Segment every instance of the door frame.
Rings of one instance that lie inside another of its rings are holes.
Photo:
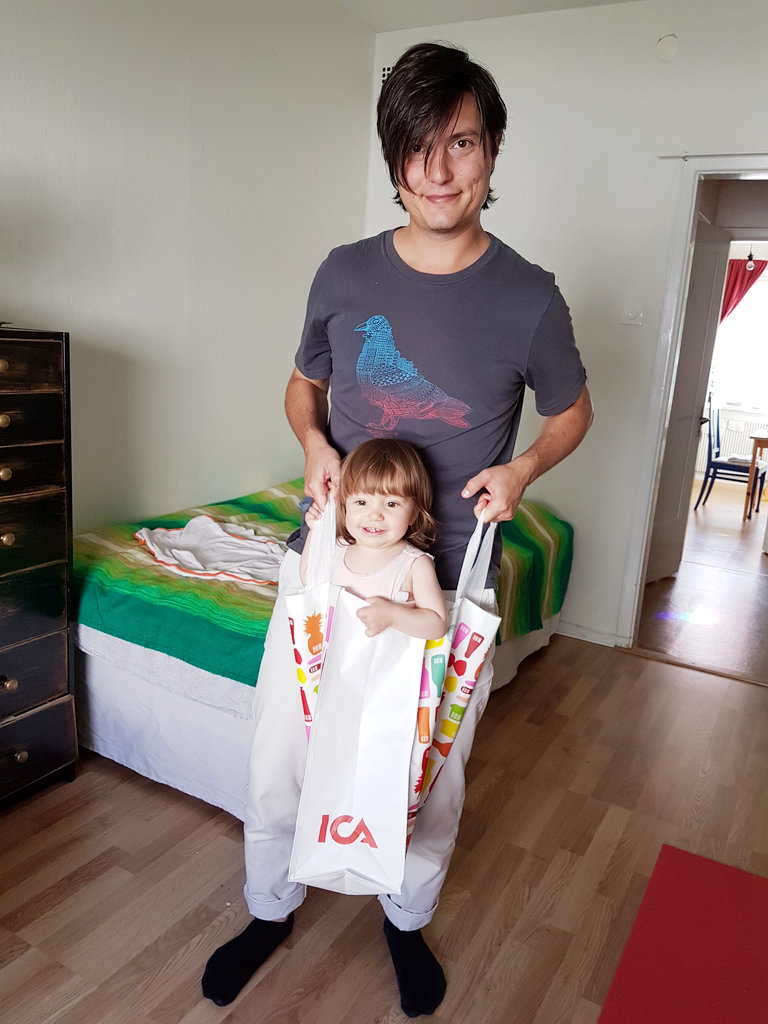
[[[630,537],[618,614],[616,645],[630,647],[634,642],[639,626],[649,545],[679,356],[696,226],[696,202],[700,184],[708,179],[768,179],[768,154],[745,154],[741,155],[685,156],[678,158],[682,164],[677,211],[673,231],[663,310],[652,381],[646,432],[647,440],[637,467],[638,499],[633,505],[630,520]]]
[[[660,464],[654,516],[650,531],[643,584],[674,575],[680,567],[688,524],[691,495],[695,473],[695,464],[700,443],[714,348],[718,329],[732,237],[730,231],[700,218],[695,225],[688,285],[680,335],[680,350],[672,393],[664,451]]]

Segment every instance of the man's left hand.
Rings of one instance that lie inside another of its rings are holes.
[[[592,404],[588,389],[585,385],[578,399],[563,412],[545,418],[538,436],[532,445],[509,463],[486,468],[469,480],[462,492],[462,498],[469,498],[484,489],[474,507],[475,516],[479,518],[484,510],[487,522],[505,521],[513,518],[525,490],[532,482],[572,452],[584,437],[592,422],[593,416]]]
[[[514,516],[524,492],[530,481],[530,468],[523,455],[509,463],[486,468],[468,481],[462,493],[462,497],[467,498],[483,491],[474,507],[474,513],[477,518],[484,512],[486,522],[497,522],[511,520]]]

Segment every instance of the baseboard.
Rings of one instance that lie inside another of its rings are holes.
[[[662,652],[631,646],[623,649],[624,653],[638,657],[696,671],[758,686],[767,687],[768,683],[753,679],[746,675],[721,667],[702,664],[694,664],[689,661]]]
[[[627,640],[626,642],[615,634],[610,634],[588,629],[579,625],[565,621],[561,619],[556,631],[556,633],[573,638],[578,639],[608,647],[621,646],[626,646],[631,644],[631,640]]]

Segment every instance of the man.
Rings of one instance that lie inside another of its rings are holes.
[[[489,183],[506,125],[506,109],[491,75],[457,48],[420,43],[402,55],[382,88],[378,106],[378,131],[398,202],[408,213],[408,225],[333,251],[319,269],[309,295],[304,332],[286,394],[287,417],[305,452],[305,491],[322,508],[339,479],[340,458],[370,436],[397,436],[418,446],[433,481],[438,538],[433,550],[439,580],[450,598],[477,515],[492,521],[511,520],[527,486],[578,446],[591,423],[592,407],[567,308],[550,274],[530,264],[482,228],[481,213],[493,200]],[[293,927],[293,914],[305,897],[303,886],[287,881],[287,867],[303,762],[288,751],[287,735],[300,735],[303,722],[269,678],[288,672],[268,638],[265,656],[272,668],[261,672],[256,692],[256,734],[245,828],[247,881],[245,895],[255,921],[211,957],[203,981],[204,994],[221,1004],[229,1002]],[[441,777],[417,821],[408,851],[402,893],[380,897],[385,913],[384,930],[397,978],[403,1010],[410,1016],[433,1013],[443,997],[446,977],[420,932],[434,914],[455,841],[464,795],[464,769],[477,723],[488,699],[493,671],[488,657]],[[544,423],[533,445],[512,457],[526,384],[532,388]],[[288,779],[279,794],[258,769],[271,742],[270,757],[279,761],[269,776]],[[295,555],[287,554],[279,592],[296,588]],[[493,608],[499,542],[484,601]],[[300,535],[289,546],[301,548]]]

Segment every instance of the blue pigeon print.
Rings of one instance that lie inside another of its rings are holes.
[[[357,378],[364,396],[370,403],[382,410],[381,422],[368,424],[368,429],[378,436],[393,432],[400,419],[437,419],[458,427],[470,426],[465,417],[472,410],[464,402],[452,397],[421,375],[412,362],[404,358],[395,346],[391,325],[383,315],[374,315],[356,327],[355,331],[364,333],[365,339],[356,367]]]

